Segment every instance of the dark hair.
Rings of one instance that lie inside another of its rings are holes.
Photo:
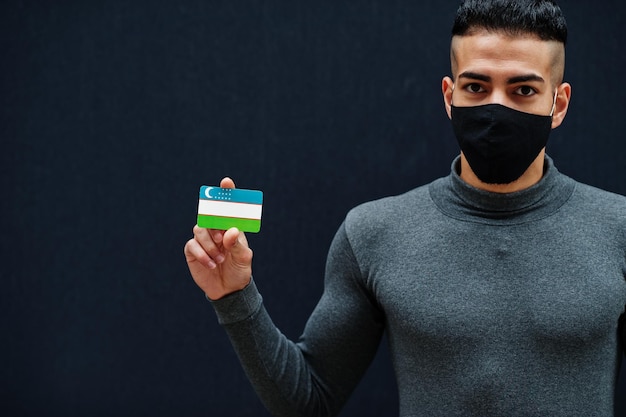
[[[512,35],[527,34],[533,34],[544,40],[554,40],[566,44],[567,38],[567,27],[565,19],[558,5],[552,0],[464,0],[458,8],[452,31],[452,35],[466,36],[470,30],[478,28],[495,31],[503,31]]]

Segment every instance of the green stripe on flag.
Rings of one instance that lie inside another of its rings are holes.
[[[198,215],[197,219],[197,223],[199,227],[212,229],[227,230],[232,227],[237,227],[240,231],[249,232],[259,232],[261,223],[260,219],[247,219],[226,217],[214,216]]]

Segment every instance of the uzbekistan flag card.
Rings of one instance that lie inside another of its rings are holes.
[[[199,227],[222,230],[226,230],[232,227],[236,227],[240,230],[246,232],[259,232],[260,228],[263,197],[263,193],[257,190],[235,189],[207,186],[200,187],[197,223]]]

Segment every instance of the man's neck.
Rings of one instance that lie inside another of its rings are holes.
[[[460,178],[468,184],[476,188],[487,191],[497,193],[512,193],[526,189],[538,183],[543,176],[544,170],[545,149],[543,149],[520,178],[508,184],[491,184],[481,181],[472,170],[463,153],[461,153],[461,167]]]

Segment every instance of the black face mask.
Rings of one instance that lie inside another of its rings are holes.
[[[518,111],[499,104],[488,104],[474,107],[451,107],[451,119],[454,131],[461,149],[471,168],[476,175],[482,182],[490,184],[508,184],[520,178],[546,145],[551,130],[552,118],[552,113],[548,116],[535,115]]]

